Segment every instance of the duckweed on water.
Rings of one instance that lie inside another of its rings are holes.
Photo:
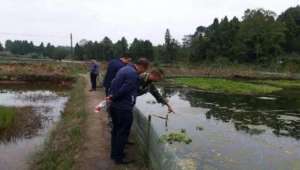
[[[185,129],[181,129],[181,131],[179,132],[170,132],[172,133],[162,135],[159,140],[162,143],[167,143],[172,144],[174,142],[189,144],[193,141],[192,140],[186,133]]]
[[[248,82],[244,82],[235,80],[231,80],[216,78],[176,78],[175,81],[176,84],[183,85],[213,92],[229,93],[234,94],[266,94],[281,90],[283,89],[280,87],[276,87],[271,85],[261,84],[257,84]]]

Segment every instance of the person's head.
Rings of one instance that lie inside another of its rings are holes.
[[[150,64],[148,60],[149,59],[143,58],[142,58],[138,59],[138,60],[135,64],[135,66],[137,70],[138,73],[140,74],[145,72],[148,68]]]
[[[129,54],[128,53],[124,53],[120,59],[123,63],[128,64],[130,63],[132,59],[131,58]]]
[[[161,81],[164,77],[164,73],[162,69],[158,68],[155,68],[151,70],[149,75],[149,79],[152,81]]]

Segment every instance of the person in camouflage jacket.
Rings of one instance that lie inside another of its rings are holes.
[[[140,75],[140,83],[138,91],[138,94],[139,96],[144,94],[148,92],[152,94],[157,101],[157,102],[167,106],[168,107],[168,111],[169,113],[174,112],[172,108],[166,99],[160,94],[158,90],[155,86],[153,82],[157,82],[162,80],[164,78],[164,74],[163,70],[159,69],[155,68],[157,69],[152,69],[152,71],[148,73],[144,73]]]

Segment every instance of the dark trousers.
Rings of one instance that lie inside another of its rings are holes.
[[[96,90],[96,84],[97,76],[99,75],[92,73],[90,73],[90,79],[92,88],[90,89]]]
[[[132,111],[124,110],[118,108],[112,107],[110,107],[110,111],[112,119],[113,125],[111,133],[111,158],[115,160],[120,160],[124,158],[124,152],[125,144],[127,143],[131,128],[133,120],[133,116]]]
[[[107,87],[105,87],[105,93],[107,97],[109,94],[109,88]]]

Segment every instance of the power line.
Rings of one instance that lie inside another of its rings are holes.
[[[66,35],[59,35],[43,34],[34,34],[20,33],[4,32],[0,32],[0,35],[12,35],[16,36],[31,37],[35,37],[46,38],[44,37],[51,38],[60,38],[65,39],[69,37]]]

